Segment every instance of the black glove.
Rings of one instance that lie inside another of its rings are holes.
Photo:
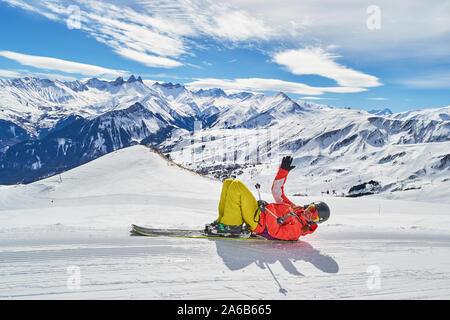
[[[291,164],[293,160],[293,158],[289,156],[285,156],[284,158],[283,156],[282,162],[280,167],[285,170],[289,171],[295,168],[295,166],[291,166]]]
[[[265,210],[265,208],[269,203],[263,200],[258,200],[258,206],[261,212],[264,212]]]

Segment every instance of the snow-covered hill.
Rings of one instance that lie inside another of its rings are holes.
[[[26,185],[0,186],[0,299],[275,299],[448,299],[450,295],[450,204],[365,198],[308,197],[294,196],[290,177],[285,191],[296,204],[321,199],[330,204],[332,217],[312,235],[302,238],[296,243],[267,243],[232,240],[217,240],[137,237],[129,235],[129,223],[158,227],[199,228],[216,218],[221,183],[181,168],[147,147],[137,145],[110,153],[62,174]],[[272,202],[267,183],[262,190],[262,198]]]
[[[12,209],[16,212],[11,219],[2,220],[2,227],[20,226],[22,222],[28,225],[44,225],[58,223],[89,227],[125,226],[131,223],[148,223],[147,216],[152,216],[152,224],[158,225],[159,220],[171,226],[181,226],[191,227],[197,223],[188,224],[189,219],[180,218],[178,211],[187,209],[194,205],[197,200],[213,199],[220,190],[219,183],[212,183],[212,179],[203,177],[169,162],[155,151],[145,146],[138,145],[132,147],[112,152],[98,159],[61,174],[27,185],[6,187],[0,196],[0,207],[3,212]],[[211,214],[210,210],[214,205],[208,208],[196,207],[198,214],[206,213],[207,217]],[[165,203],[171,203],[176,210],[161,210]],[[112,220],[108,221],[103,220],[102,215],[111,216]],[[85,207],[95,207],[95,210],[85,210]],[[99,224],[94,221],[98,218],[102,219]],[[185,201],[178,201],[185,197]]]

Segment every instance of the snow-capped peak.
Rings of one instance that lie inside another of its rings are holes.
[[[187,91],[187,90],[183,85],[179,84],[174,84],[170,82],[166,83],[162,83],[156,82],[151,87],[158,91],[161,95],[168,98],[170,97],[174,99],[175,99],[181,94]]]
[[[393,114],[393,113],[389,108],[385,108],[381,110],[378,109],[374,110],[372,110],[368,111],[368,113],[376,115],[384,115],[388,116]]]
[[[277,93],[274,97],[286,99],[290,99],[285,93],[280,91],[280,92]]]
[[[88,87],[92,88],[96,88],[101,90],[105,89],[109,86],[115,83],[115,81],[120,81],[120,77],[114,81],[110,82],[111,81],[101,80],[99,79],[94,77],[87,80],[85,83]]]
[[[138,76],[137,80],[134,75],[131,75],[127,81],[127,83],[129,83],[138,82],[143,83],[141,76]]]
[[[218,88],[214,88],[210,89],[201,89],[195,92],[193,92],[197,95],[203,96],[206,97],[212,97],[227,96],[227,95],[222,89]]]
[[[117,77],[119,78],[115,78],[117,79],[113,81],[113,84],[116,85],[121,85],[125,82],[124,81],[123,77]]]

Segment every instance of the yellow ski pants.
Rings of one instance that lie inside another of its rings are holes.
[[[219,205],[218,209],[219,213],[218,222],[228,225],[241,225],[245,222],[250,228],[252,230],[256,229],[258,223],[260,211],[258,211],[257,217],[254,216],[258,206],[257,201],[251,192],[242,181],[230,179],[226,179],[223,183]]]

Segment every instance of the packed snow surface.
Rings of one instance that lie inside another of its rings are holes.
[[[285,188],[288,197],[295,203],[303,204],[313,200],[324,200],[330,205],[333,216],[313,234],[303,237],[297,243],[263,242],[130,236],[130,223],[151,227],[194,228],[199,229],[216,218],[221,182],[206,178],[171,163],[150,149],[142,146],[133,146],[109,154],[67,172],[28,185],[0,186],[0,299],[264,299],[450,299],[450,204],[441,201],[423,202],[377,198],[373,196],[358,198],[291,196],[297,191],[287,182]],[[271,202],[270,182],[262,181],[262,198]],[[250,179],[245,182],[257,197],[253,185],[257,182]]]

